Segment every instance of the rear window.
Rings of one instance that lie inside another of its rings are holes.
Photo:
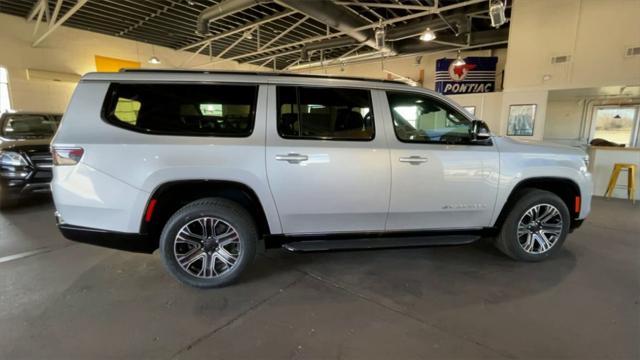
[[[115,125],[137,131],[149,133],[173,135],[210,136],[228,136],[243,137],[248,136],[253,132],[255,113],[255,107],[258,90],[257,85],[187,84],[116,84],[111,85],[104,105],[103,114],[106,121]]]
[[[10,139],[41,138],[48,138],[54,136],[60,121],[53,117],[53,116],[41,114],[8,114],[0,124],[0,135],[5,138]]]

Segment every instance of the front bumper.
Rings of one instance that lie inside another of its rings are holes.
[[[51,190],[49,182],[30,182],[23,180],[8,179],[0,177],[0,192],[3,199],[10,200],[14,200],[38,194],[49,194]]]
[[[82,243],[120,250],[141,253],[151,253],[158,247],[156,242],[151,240],[146,234],[134,233],[125,233],[71,225],[62,223],[58,214],[56,214],[56,220],[60,231],[64,237],[70,240]]]

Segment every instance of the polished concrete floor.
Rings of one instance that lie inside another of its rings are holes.
[[[35,358],[61,359],[82,358],[207,358],[211,359],[330,358],[390,359],[427,358],[514,358],[639,359],[640,351],[640,206],[624,201],[595,199],[593,213],[581,229],[571,235],[559,256],[544,263],[528,264],[511,261],[483,242],[468,246],[302,254],[273,250],[258,257],[254,265],[236,286],[215,290],[197,290],[179,284],[166,274],[157,255],[130,254],[64,241],[56,230],[50,202],[36,203],[0,213],[0,359]]]

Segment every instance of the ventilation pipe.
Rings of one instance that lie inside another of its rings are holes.
[[[262,3],[272,2],[272,0],[223,0],[218,4],[208,7],[199,14],[197,21],[197,32],[202,35],[209,33],[208,26],[209,22],[214,21],[249,8]]]
[[[345,33],[354,39],[359,43],[363,43],[375,49],[382,50],[377,48],[372,30],[361,30],[355,31],[353,30],[370,24],[351,12],[329,0],[317,0],[313,1],[307,0],[275,0],[279,4],[297,11],[340,31]]]
[[[434,18],[391,28],[386,31],[386,39],[389,43],[417,36],[421,33],[428,27],[435,30],[444,30],[449,28],[448,24],[440,18]],[[302,61],[308,60],[311,51],[354,45],[359,43],[358,39],[352,38],[342,37],[316,42],[305,46],[302,50]],[[457,28],[459,34],[465,34],[469,32],[468,23],[464,15],[459,15],[450,17],[448,23]],[[389,51],[398,50],[388,44],[384,50]],[[462,42],[466,39],[464,36],[460,35],[457,41]],[[373,41],[375,44],[375,37]]]

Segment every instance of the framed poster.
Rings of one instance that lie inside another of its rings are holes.
[[[510,105],[507,129],[507,136],[533,136],[534,130],[534,126],[537,104],[519,104],[517,105]]]

